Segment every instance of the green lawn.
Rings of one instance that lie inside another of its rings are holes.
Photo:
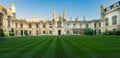
[[[120,58],[120,36],[75,36],[71,35],[73,36],[36,36],[20,37],[8,38],[0,39],[0,58],[8,57],[13,58]]]

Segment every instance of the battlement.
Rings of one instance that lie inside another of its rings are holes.
[[[118,1],[118,2],[104,9],[105,14],[106,13],[117,9],[120,8],[120,1]]]

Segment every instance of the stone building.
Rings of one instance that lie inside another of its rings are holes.
[[[27,30],[29,35],[77,35],[75,34],[80,35],[84,35],[86,27],[87,28],[89,28],[93,30],[94,35],[101,35],[102,32],[109,31],[115,31],[120,30],[120,1],[108,7],[106,7],[103,5],[102,4],[100,8],[101,13],[99,14],[101,14],[101,18],[99,19],[93,19],[89,21],[84,18],[86,17],[83,17],[83,20],[79,20],[79,18],[77,17],[74,19],[73,20],[71,16],[70,19],[67,19],[66,16],[67,14],[65,9],[62,16],[56,14],[55,10],[53,10],[52,16],[54,17],[51,20],[48,18],[40,20],[35,20],[35,18],[32,18],[32,20],[28,20],[24,18],[25,19],[17,19],[16,16],[16,5],[14,4],[12,4],[10,9],[5,8],[5,6],[4,5],[0,5],[0,28],[3,29],[4,33],[9,35],[10,30],[11,31],[15,32],[16,36],[24,36],[24,30]]]

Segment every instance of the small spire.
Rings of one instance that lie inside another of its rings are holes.
[[[32,16],[32,20],[36,19],[34,18],[36,17]]]
[[[104,10],[105,7],[102,3],[101,8],[103,8]]]
[[[64,9],[64,15],[66,15],[66,9]]]
[[[5,7],[5,5],[3,4],[0,6]]]
[[[42,18],[40,15],[39,19],[41,20]]]
[[[53,15],[57,14],[56,13],[54,7],[53,10]]]
[[[86,21],[86,17],[84,16],[83,15],[83,20]]]
[[[70,17],[70,20],[72,20],[72,17]]]
[[[48,16],[46,16],[46,20],[49,20]]]
[[[79,19],[78,15],[75,19],[77,21]]]
[[[16,6],[16,4],[12,3],[11,6]]]

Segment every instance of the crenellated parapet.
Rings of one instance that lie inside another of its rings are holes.
[[[104,9],[104,13],[107,13],[115,10],[120,9],[120,1]]]

